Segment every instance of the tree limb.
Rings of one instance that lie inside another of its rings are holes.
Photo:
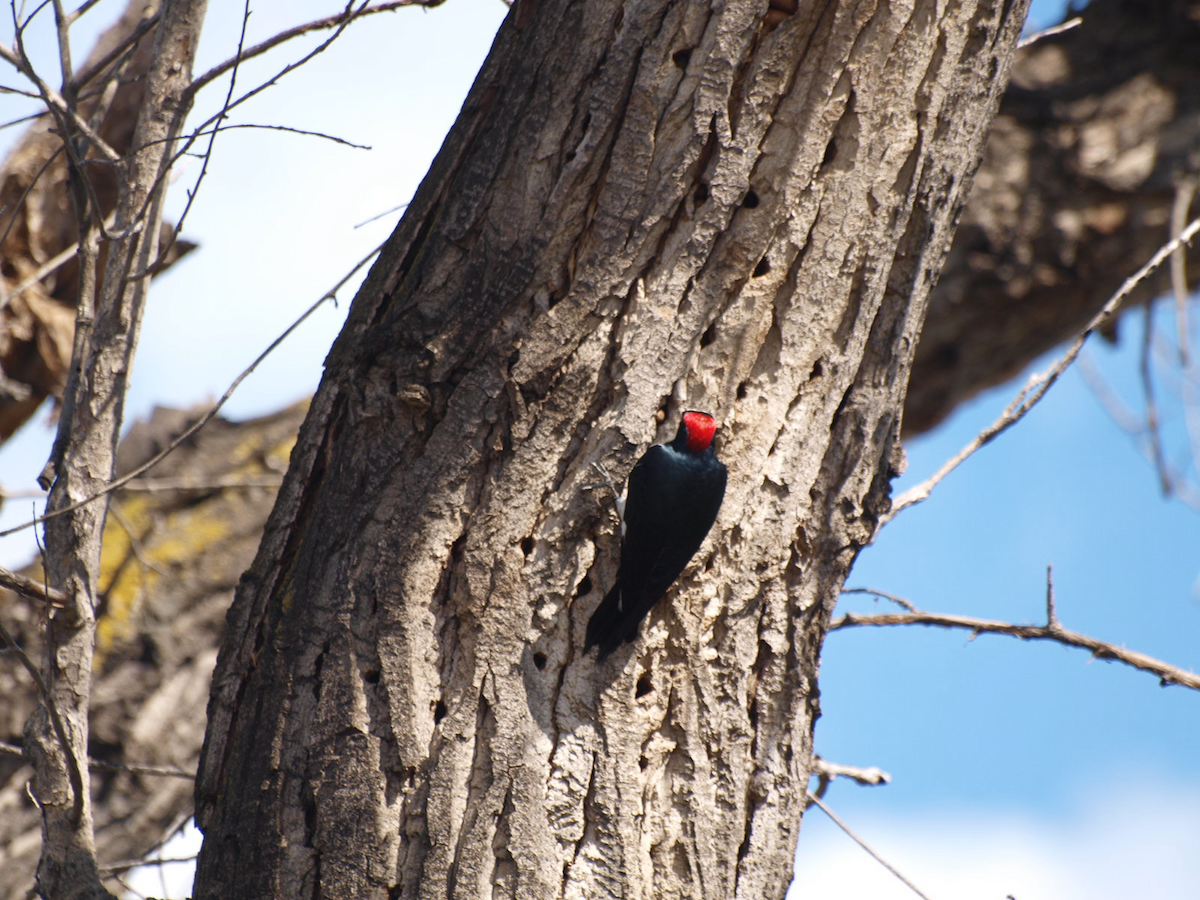
[[[967,630],[973,636],[986,633],[1006,635],[1025,640],[1046,640],[1087,650],[1096,658],[1117,661],[1157,676],[1163,686],[1176,684],[1200,691],[1200,676],[1141,653],[1123,648],[1062,627],[1055,619],[1050,619],[1046,625],[1024,625],[957,615],[917,611],[900,613],[871,614],[847,613],[830,623],[830,631],[851,627],[911,625],[918,625]]]

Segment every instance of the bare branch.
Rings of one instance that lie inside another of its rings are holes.
[[[72,24],[85,14],[101,0],[86,0],[78,8],[68,15],[67,19],[68,24]]]
[[[1024,49],[1042,40],[1065,32],[1080,26],[1084,20],[1080,15],[1059,24],[1035,33],[1021,39],[1016,46],[1018,50]]]
[[[53,606],[64,607],[68,599],[63,592],[49,587],[43,583],[10,570],[4,567],[0,567],[0,585],[33,600],[40,602],[47,602]]]
[[[1170,269],[1171,283],[1176,305],[1177,325],[1180,364],[1186,369],[1189,364],[1189,325],[1187,312],[1188,288],[1186,269],[1187,257],[1181,243],[1172,255]],[[1171,212],[1171,237],[1178,237],[1184,228],[1197,187],[1196,177],[1184,177],[1177,186]]]
[[[104,158],[110,162],[117,162],[122,158],[79,114],[77,110],[60,94],[44,82],[25,58],[23,48],[19,56],[0,45],[0,55],[17,67],[19,71],[37,87],[41,97],[51,111],[64,121],[64,134],[70,133],[65,123],[73,125]]]
[[[195,773],[175,767],[116,763],[101,761],[89,758],[89,768],[99,771],[123,772],[140,775],[159,777],[168,777],[189,780],[195,780]]]
[[[823,801],[810,791],[808,795],[809,802],[817,806],[840,828],[853,840],[857,843],[872,857],[917,895],[925,900],[930,899],[893,866],[887,862],[862,839],[857,835],[840,819],[834,813]]]
[[[185,477],[181,478],[135,479],[125,484],[122,489],[126,491],[136,491],[153,493],[178,490],[185,491],[204,491],[229,489],[276,488],[281,487],[283,475],[252,476],[248,475],[231,475],[223,478],[208,478],[201,480]]]
[[[319,137],[355,149],[371,150],[372,146],[359,144],[326,133],[281,125],[271,125],[242,123],[244,124],[231,124],[218,126],[207,131],[197,133],[197,137],[213,134],[217,132],[242,129],[275,130],[306,136]]]
[[[1097,658],[1118,661],[1158,676],[1162,685],[1177,684],[1200,691],[1200,676],[1135,651],[1128,650],[1064,628],[1056,623],[1042,626],[1034,625],[1023,625],[956,615],[919,612],[867,615],[848,613],[830,623],[830,631],[848,627],[867,626],[919,625],[963,629],[971,632],[973,636],[983,633],[1002,634],[1026,640],[1047,640],[1088,650]]]
[[[19,283],[10,291],[0,297],[0,310],[4,309],[11,301],[73,259],[79,254],[80,244],[75,242],[48,260]],[[114,221],[115,213],[109,215],[105,220],[105,226],[110,225]],[[44,171],[49,162],[43,167]]]
[[[900,606],[910,612],[916,612],[918,611],[914,604],[903,598],[879,590],[868,588],[848,588],[841,591],[842,594],[863,594],[875,596],[887,600]]]
[[[188,90],[191,96],[225,72],[245,61],[260,55],[289,40],[310,32],[338,28],[339,32],[353,20],[377,13],[391,11],[410,6],[435,7],[445,0],[392,0],[370,6],[365,5],[354,11],[349,7],[341,13],[329,16],[287,29],[256,45],[244,50],[240,48],[237,54],[209,70],[194,80]]]
[[[134,30],[103,57],[94,64],[77,75],[75,85],[77,89],[84,87],[97,77],[103,71],[126,55],[132,53],[143,36],[151,30],[159,23],[160,13],[156,12],[141,22]]]
[[[1153,308],[1151,304],[1146,304],[1143,308],[1143,329],[1139,370],[1146,416],[1145,430],[1149,445],[1150,455],[1164,496],[1170,497],[1173,493],[1173,486],[1162,444],[1158,411],[1151,360],[1154,335]]]
[[[101,490],[69,506],[48,513],[0,533],[0,537],[4,537],[81,507],[117,489],[130,484],[136,478],[154,467],[213,418],[243,381],[297,328],[325,302],[336,299],[337,292],[383,248],[381,243],[351,269],[342,279],[308,308],[245,369],[237,376],[217,402],[202,416],[155,456],[125,475],[112,481]]]
[[[64,89],[68,91],[73,77],[73,68],[71,60],[69,31],[70,21],[62,6],[62,0],[53,0],[60,67]]]
[[[192,863],[198,859],[198,855],[194,854],[186,857],[158,858],[150,858],[124,861],[100,866],[100,872],[107,875],[124,872],[134,868],[156,866],[179,863]]]
[[[30,714],[25,732],[42,819],[43,838],[37,876],[40,892],[48,896],[107,896],[96,869],[87,759],[91,687],[103,525],[107,504],[83,498],[102,495],[106,480],[112,476],[130,369],[148,289],[148,278],[129,276],[144,269],[157,253],[162,209],[164,172],[169,166],[171,143],[161,140],[179,134],[188,107],[180,98],[189,82],[206,0],[182,0],[164,5],[132,142],[136,150],[123,162],[115,222],[119,234],[132,240],[115,240],[106,249],[102,274],[97,265],[102,212],[87,172],[86,148],[78,138],[91,129],[75,109],[55,112],[71,162],[69,174],[80,239],[79,297],[74,350],[54,451],[43,475],[50,490],[47,509],[64,511],[45,528],[47,579],[68,598],[64,608],[47,615],[45,656],[54,679],[47,678],[38,707]],[[53,109],[56,100],[38,78],[38,86]],[[46,718],[53,720],[57,742]]]
[[[20,209],[24,204],[38,182],[62,151],[61,145],[44,162],[24,190],[16,203],[8,222],[0,236],[0,243],[6,241],[17,220]],[[9,297],[0,298],[0,310],[7,304]]]
[[[814,755],[812,773],[817,776],[826,784],[840,777],[847,777],[864,786],[874,786],[890,783],[892,775],[876,767],[863,768],[834,763]],[[824,796],[824,787],[817,791],[818,796]]]
[[[941,481],[975,452],[1022,419],[1039,401],[1076,358],[1088,337],[1111,320],[1122,303],[1135,287],[1161,265],[1178,248],[1189,242],[1200,229],[1200,218],[1192,220],[1179,235],[1165,244],[1133,275],[1127,279],[1080,334],[1065,353],[1045,373],[1032,375],[1026,385],[996,420],[984,429],[930,478],[906,491],[898,498],[890,511],[880,517],[877,532],[903,510],[924,501]]]
[[[1047,565],[1046,578],[1046,598],[1047,620],[1047,628],[1053,631],[1061,632],[1062,628],[1057,618],[1055,604],[1055,598],[1053,585],[1052,566]]]
[[[179,778],[194,781],[195,773],[174,767],[156,766],[115,763],[100,761],[89,757],[87,766],[91,769],[101,771],[111,771],[150,776]],[[26,754],[23,747],[4,741],[0,741],[0,752],[24,758]]]

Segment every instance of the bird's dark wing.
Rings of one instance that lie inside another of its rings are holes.
[[[724,466],[713,458],[683,457],[662,445],[654,445],[639,461],[629,476],[624,537],[618,581],[638,622],[675,581],[699,548],[715,520],[722,499],[726,475]],[[711,484],[712,490],[698,490],[697,478]]]

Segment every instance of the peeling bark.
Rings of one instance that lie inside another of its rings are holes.
[[[785,893],[810,769],[820,642],[847,569],[872,532],[898,463],[900,409],[923,312],[1005,83],[1024,3],[813,3],[784,18],[752,2],[551,4],[517,0],[436,163],[359,295],[329,359],[256,562],[238,590],[216,672],[197,792],[197,820],[206,833],[195,896],[767,898]],[[586,620],[616,571],[612,521],[588,487],[595,459],[622,474],[651,439],[668,435],[683,407],[713,410],[731,483],[712,537],[635,643],[600,665],[580,652]]]

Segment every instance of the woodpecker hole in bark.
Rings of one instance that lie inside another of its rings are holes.
[[[644,672],[638,679],[635,690],[635,698],[640,698],[652,692],[653,688],[649,672]]]

